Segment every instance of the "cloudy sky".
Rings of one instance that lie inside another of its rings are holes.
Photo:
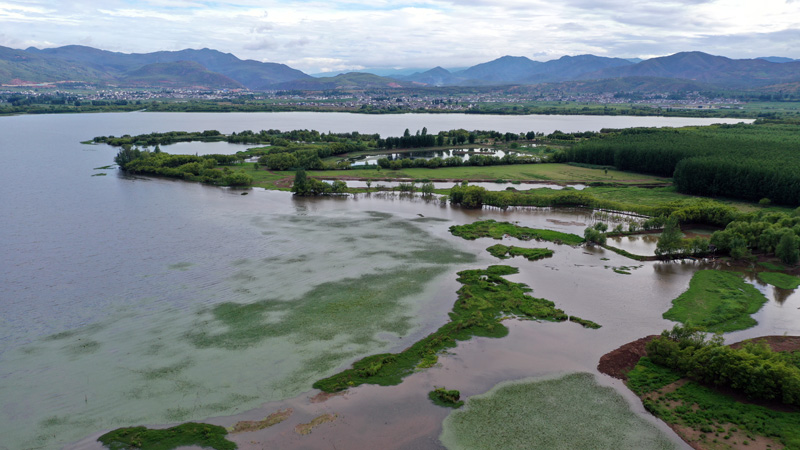
[[[41,48],[75,44],[128,53],[205,47],[231,53],[243,59],[284,63],[309,73],[384,67],[402,68],[465,67],[506,55],[523,56],[542,61],[566,55],[591,54],[606,56],[649,58],[693,49],[734,58],[784,56],[800,59],[800,0],[548,0],[418,0],[399,1],[387,0],[236,0],[224,1],[162,0],[74,0],[64,1],[0,0],[0,45],[15,48],[34,46]]]

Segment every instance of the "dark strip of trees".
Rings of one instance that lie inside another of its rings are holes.
[[[554,155],[555,162],[572,162],[614,166],[620,170],[633,171],[674,178],[675,187],[682,193],[707,196],[720,196],[755,201],[766,198],[775,203],[795,206],[800,205],[800,127],[796,124],[739,124],[675,129],[636,128],[612,132],[579,143]]]

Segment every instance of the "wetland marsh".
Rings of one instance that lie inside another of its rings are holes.
[[[526,242],[514,238],[466,240],[452,235],[448,227],[489,219],[577,235],[597,220],[591,211],[583,209],[524,208],[468,210],[413,196],[373,193],[342,199],[293,198],[289,193],[252,189],[245,197],[239,191],[170,180],[126,176],[107,168],[105,177],[92,177],[94,167],[106,167],[114,156],[106,147],[78,144],[88,136],[179,129],[219,128],[225,131],[271,127],[267,115],[99,114],[88,116],[27,116],[3,118],[15,124],[0,139],[0,148],[8,162],[1,171],[15,208],[0,218],[4,231],[0,350],[0,449],[101,448],[95,439],[112,428],[198,421],[229,427],[243,421],[261,421],[279,411],[294,410],[289,418],[268,427],[229,435],[241,450],[266,446],[320,448],[380,447],[391,441],[398,448],[441,448],[442,422],[450,411],[431,403],[427,393],[440,386],[458,390],[466,401],[506,381],[583,372],[623,397],[621,405],[659,430],[670,444],[683,444],[666,426],[650,419],[637,399],[618,382],[605,378],[594,369],[600,356],[626,342],[673,326],[662,317],[699,269],[708,267],[704,262],[636,262],[601,248]],[[499,261],[485,249],[499,242],[507,246],[548,248],[553,256],[535,261],[515,258],[502,261],[519,270],[505,279],[531,287],[533,297],[547,299],[566,312],[604,325],[595,331],[573,323],[503,320],[509,334],[501,339],[474,337],[446,350],[432,367],[412,373],[396,386],[362,385],[317,403],[312,383],[350,367],[354,361],[375,354],[402,351],[445,324],[458,297],[458,271],[485,269]],[[735,339],[800,331],[800,295],[769,286],[753,277],[745,278],[769,299],[755,315],[758,326],[731,334]],[[334,421],[319,420],[307,435],[294,429],[325,415]],[[623,276],[605,268],[633,265],[638,268]],[[47,176],[36,180],[27,168],[47,168]]]

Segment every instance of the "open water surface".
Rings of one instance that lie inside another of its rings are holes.
[[[0,449],[97,448],[92,442],[99,432],[116,427],[207,419],[228,426],[244,418],[259,419],[285,405],[296,409],[290,420],[261,432],[234,436],[241,448],[286,447],[328,448],[383,447],[389,441],[398,447],[436,448],[446,410],[432,405],[425,396],[435,385],[461,390],[463,396],[483,393],[501,381],[579,371],[593,373],[600,355],[624,343],[672,326],[660,316],[686,287],[699,263],[643,263],[629,275],[615,273],[611,267],[633,263],[609,251],[505,240],[507,244],[552,247],[555,256],[536,262],[494,259],[485,250],[493,240],[466,241],[450,235],[447,227],[489,217],[579,234],[595,220],[589,211],[528,209],[467,211],[414,197],[375,194],[346,199],[295,199],[288,193],[258,190],[240,191],[169,180],[124,176],[112,169],[95,169],[112,163],[113,149],[78,143],[96,136],[145,133],[155,131],[216,129],[225,132],[267,128],[373,132],[398,136],[406,128],[427,126],[430,132],[451,128],[549,131],[531,117],[486,117],[428,115],[354,116],[343,114],[132,114],[0,117],[0,143],[3,208],[0,225]],[[444,323],[457,295],[456,271],[502,263],[519,267],[521,272],[508,278],[534,288],[533,295],[550,299],[567,312],[603,324],[601,330],[588,330],[571,323],[509,322],[510,335],[502,339],[474,339],[460,344],[435,367],[417,374],[395,387],[363,386],[323,403],[310,403],[312,381],[332,374],[361,357],[378,352],[399,351]],[[735,334],[736,340],[764,334],[800,333],[800,296],[759,285],[771,301],[756,315],[758,327]],[[291,428],[324,412],[339,414],[336,422],[321,426],[308,436],[298,436]],[[592,129],[596,119],[571,116],[554,126],[563,131]],[[635,413],[647,417],[640,405],[621,388]],[[599,375],[598,382],[620,388],[621,384]],[[635,127],[656,118],[628,118]]]

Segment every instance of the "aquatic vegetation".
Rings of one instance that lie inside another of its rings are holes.
[[[434,404],[445,407],[455,408],[459,408],[464,405],[464,401],[460,399],[460,392],[457,390],[448,390],[443,387],[439,387],[429,392],[428,397],[432,400]]]
[[[782,273],[774,272],[759,272],[758,277],[761,281],[779,288],[792,290],[800,286],[800,277],[798,277]]]
[[[324,423],[333,422],[339,416],[335,414],[325,414],[314,418],[311,422],[304,424],[299,424],[295,426],[294,430],[297,434],[304,435],[310,434],[314,428]]]
[[[369,356],[354,363],[352,368],[316,382],[313,387],[328,392],[335,392],[365,383],[383,385],[396,385],[417,368],[430,367],[436,360],[436,355],[444,349],[455,347],[458,340],[467,340],[474,336],[491,337],[503,337],[509,332],[501,322],[502,317],[512,315],[521,318],[554,321],[566,321],[569,317],[551,301],[526,295],[532,290],[523,284],[508,281],[502,276],[518,273],[518,269],[509,266],[497,265],[484,269],[460,271],[458,281],[463,285],[458,292],[458,298],[450,315],[451,321],[400,353],[392,354],[388,353]]]
[[[589,320],[583,319],[577,316],[570,316],[569,319],[570,322],[578,323],[579,324],[586,328],[594,329],[598,329],[602,327],[602,326],[594,322]]]
[[[589,448],[640,449],[670,449],[676,446],[657,428],[632,412],[624,398],[609,387],[599,386],[592,375],[587,373],[575,373],[557,379],[543,380],[527,380],[500,384],[486,394],[470,397],[465,407],[453,412],[445,419],[440,439],[446,448],[473,449],[522,448],[570,449]]]
[[[643,357],[635,368],[628,373],[628,386],[642,397],[645,408],[657,417],[677,427],[677,431],[687,439],[697,439],[697,443],[711,443],[714,439],[734,443],[739,441],[751,443],[755,440],[767,441],[761,447],[778,446],[772,439],[776,439],[787,448],[800,448],[800,412],[779,411],[755,404],[739,402],[733,397],[691,381],[682,384],[675,382],[681,378],[681,374],[655,363],[649,358]],[[682,432],[683,427],[695,436],[699,432],[699,438],[690,436]]]
[[[787,269],[783,265],[778,263],[778,264],[770,262],[765,261],[763,262],[758,262],[758,265],[761,266],[770,271],[782,271]]]
[[[240,421],[228,430],[231,433],[250,432],[270,427],[282,422],[290,417],[293,413],[293,408],[288,408],[283,410],[279,410],[271,414],[264,419],[259,421]]]
[[[758,323],[750,315],[756,313],[768,299],[756,289],[743,280],[741,276],[734,273],[714,270],[702,270],[695,273],[687,290],[672,302],[674,306],[662,315],[666,319],[702,327],[711,332],[727,332],[746,329],[754,326]]]
[[[604,266],[605,269],[612,269],[615,273],[627,275],[630,275],[632,270],[635,270],[642,267],[641,265],[637,266]]]
[[[574,245],[580,245],[584,239],[577,235],[550,230],[542,229],[535,229],[517,225],[507,222],[498,222],[494,220],[486,220],[484,221],[478,221],[471,224],[451,226],[449,230],[453,235],[461,237],[468,240],[474,240],[483,237],[490,237],[496,239],[501,239],[505,236],[510,236],[522,240],[533,240],[533,239],[550,241],[561,244]]]
[[[527,248],[512,246],[506,246],[501,244],[497,244],[487,248],[487,251],[494,256],[503,259],[508,259],[509,257],[522,256],[531,261],[533,261],[552,256],[554,252],[552,250],[544,248]]]
[[[102,435],[98,439],[102,444],[112,450],[121,450],[141,448],[151,450],[170,450],[183,446],[196,446],[218,450],[233,450],[237,448],[236,444],[225,439],[227,432],[224,427],[201,423],[186,423],[167,429],[149,429],[145,427],[139,427],[121,428]]]

